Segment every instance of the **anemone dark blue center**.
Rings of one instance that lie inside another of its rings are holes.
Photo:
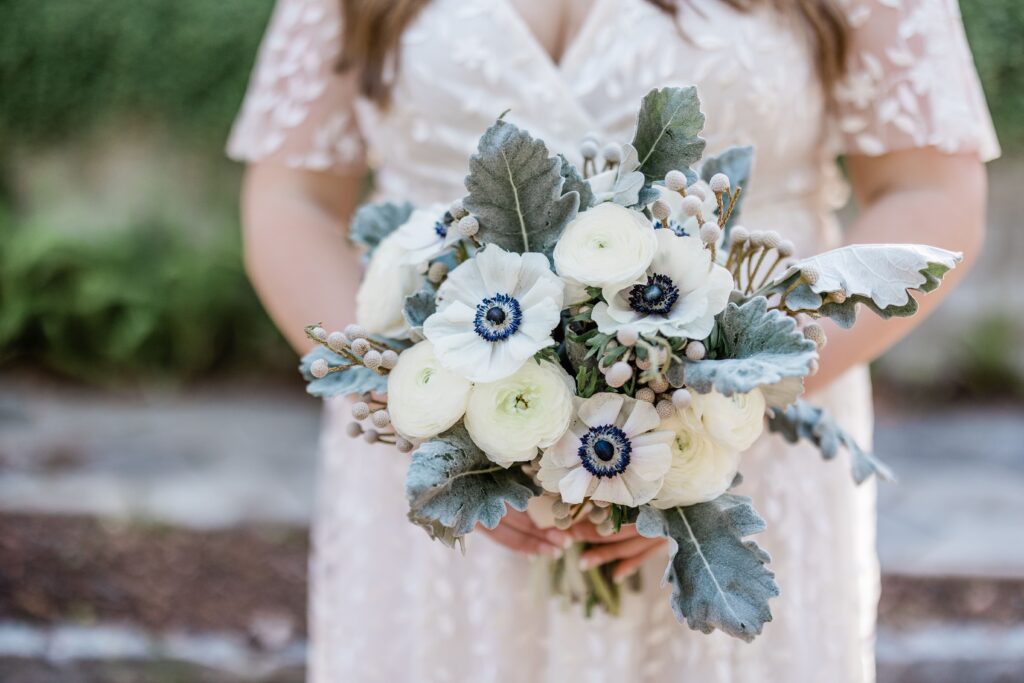
[[[679,296],[679,291],[671,279],[664,275],[655,273],[649,276],[647,282],[635,285],[629,291],[628,299],[630,307],[636,312],[647,315],[653,314],[668,315]]]
[[[659,220],[655,220],[653,224],[654,229],[661,229],[666,228],[670,230],[678,236],[688,236],[688,234],[679,222],[673,219],[668,219],[667,225]]]
[[[504,341],[518,330],[522,322],[522,312],[519,302],[509,294],[499,294],[483,299],[477,307],[474,322],[474,331],[485,340],[492,342]]]
[[[440,220],[435,223],[434,228],[435,233],[441,238],[446,238],[448,230],[448,226],[442,221]]]
[[[631,441],[621,429],[613,425],[601,425],[590,429],[581,438],[578,453],[584,468],[593,475],[602,478],[612,477],[621,474],[629,466],[632,449]]]

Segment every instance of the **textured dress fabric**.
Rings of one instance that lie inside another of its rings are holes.
[[[805,256],[838,244],[840,235],[832,214],[847,196],[834,160],[841,154],[875,155],[922,147],[992,159],[999,151],[953,0],[850,0],[845,3],[853,43],[848,76],[828,98],[816,78],[813,54],[801,25],[768,9],[741,13],[720,2],[684,4],[675,20],[643,0],[594,0],[590,13],[558,64],[545,52],[508,0],[436,0],[428,4],[403,35],[391,107],[385,111],[358,97],[350,79],[335,74],[341,32],[337,0],[279,0],[228,148],[232,157],[334,173],[374,168],[377,198],[445,203],[463,195],[468,160],[481,133],[507,108],[507,118],[576,161],[578,143],[587,131],[622,143],[630,139],[639,102],[652,87],[696,84],[706,116],[709,154],[740,143],[756,145],[756,162],[744,209],[744,225],[783,232]],[[407,459],[396,452],[349,439],[346,404],[333,401],[325,412],[312,570],[310,679],[316,683],[562,682],[866,682],[874,679],[873,636],[879,579],[875,547],[875,484],[853,485],[846,462],[822,462],[816,451],[766,434],[742,460],[743,486],[769,525],[756,541],[770,552],[782,594],[771,602],[775,618],[752,645],[722,635],[697,633],[676,622],[660,580],[666,558],[654,558],[644,567],[642,591],[626,596],[622,616],[588,618],[537,591],[537,562],[499,546],[480,533],[470,538],[465,557],[434,542],[406,520],[403,482]],[[857,367],[814,398],[867,447],[871,443],[872,412],[867,371]]]

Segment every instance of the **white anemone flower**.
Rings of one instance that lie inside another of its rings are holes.
[[[550,332],[559,325],[565,285],[550,269],[546,257],[541,253],[512,254],[492,243],[449,273],[437,293],[437,310],[424,322],[424,336],[433,343],[437,356],[446,368],[476,382],[492,382],[513,374],[538,351],[555,343]]]
[[[447,208],[442,204],[434,204],[425,208],[415,209],[405,223],[393,232],[406,250],[408,262],[414,265],[420,265],[439,255],[449,244],[449,234],[458,232],[450,226],[446,226],[443,219]]]
[[[442,368],[429,341],[423,341],[401,352],[396,365],[389,373],[387,386],[388,400],[388,411],[392,425],[399,434],[410,439],[422,439],[431,437],[446,431],[463,417],[472,385],[464,378]]]
[[[682,211],[683,196],[679,193],[668,189],[661,185],[653,185],[659,194],[659,199],[666,203],[670,207],[671,213],[665,224],[658,220],[653,221],[655,229],[667,228],[677,235],[684,236],[699,237],[699,225],[696,216],[685,215]],[[701,208],[701,214],[705,222],[718,223],[714,214],[717,209],[717,198],[705,181],[699,180],[687,189],[688,193],[694,187],[693,194],[702,193],[703,197]]]
[[[373,252],[356,294],[356,322],[370,333],[397,339],[409,338],[410,329],[404,317],[403,312],[406,297],[418,291],[422,286],[423,278],[399,229],[386,236]]]
[[[693,339],[704,339],[712,332],[715,316],[726,307],[733,285],[732,275],[723,267],[712,262],[710,253],[698,237],[680,237],[668,230],[655,231],[658,249],[644,277],[628,284],[603,288],[603,301],[594,306],[592,318],[602,333],[612,334],[623,328],[630,328],[640,334],[653,334],[658,332],[667,337],[683,337]]]
[[[648,219],[641,213],[610,202],[604,202],[581,213],[566,226],[554,249],[553,257],[558,275],[581,285],[601,287],[619,285],[634,281],[646,271],[657,249],[655,234]]]
[[[573,414],[574,381],[560,365],[546,361],[525,363],[515,374],[494,382],[475,385],[470,395],[464,423],[471,437],[492,462],[507,467],[514,463],[532,460],[537,455],[538,449],[550,446],[567,431]]]
[[[715,391],[705,394],[692,393],[691,405],[688,409],[699,419],[712,438],[727,448],[742,452],[750,448],[763,432],[766,403],[764,396],[758,388],[748,393],[725,396]]]
[[[575,419],[565,435],[544,452],[537,477],[546,490],[560,493],[563,501],[570,504],[581,503],[588,497],[594,500],[634,507],[649,502],[659,491],[672,460],[670,445],[674,437],[674,432],[660,429],[660,417],[652,404],[612,393],[598,393],[590,398],[578,401]]]
[[[737,474],[740,458],[740,451],[728,448],[716,440],[705,427],[692,408],[688,408],[663,421],[660,428],[672,431],[674,435],[672,443],[672,462],[661,489],[651,504],[655,507],[663,509],[678,506],[687,506],[712,500],[726,492]]]

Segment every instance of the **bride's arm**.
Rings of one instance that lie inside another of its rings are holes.
[[[242,216],[245,264],[250,279],[262,303],[277,326],[297,351],[306,352],[311,346],[303,331],[305,325],[322,321],[327,329],[339,329],[354,319],[354,297],[360,277],[358,254],[346,238],[345,227],[360,198],[364,175],[358,168],[345,175],[293,169],[272,161],[260,161],[247,166],[242,194]]]
[[[865,310],[860,310],[855,328],[844,331],[829,320],[821,320],[829,340],[821,353],[820,372],[807,380],[809,393],[824,387],[853,366],[875,359],[919,324],[961,280],[980,252],[985,228],[986,173],[976,154],[948,155],[933,149],[915,149],[876,157],[852,156],[847,159],[855,198],[861,211],[844,238],[847,243],[923,243],[963,252],[965,261],[945,276],[939,289],[926,295],[916,295],[921,311],[913,317],[884,320]]]

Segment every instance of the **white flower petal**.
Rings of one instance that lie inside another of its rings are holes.
[[[652,404],[645,401],[636,401],[633,405],[628,417],[622,428],[627,436],[631,437],[657,428],[661,420],[656,409]]]
[[[590,427],[614,424],[623,405],[624,399],[622,395],[610,393],[599,393],[587,399],[579,406],[577,413],[580,419]]]
[[[628,506],[633,506],[636,504],[632,493],[626,484],[622,475],[619,476],[600,478],[598,483],[591,497],[596,500]]]
[[[672,452],[669,445],[674,435],[670,432],[665,432],[664,442],[658,443],[651,443],[634,447],[632,452],[628,471],[647,482],[663,478],[671,466],[672,458]]]
[[[594,476],[583,467],[579,466],[571,471],[559,481],[559,491],[565,503],[574,504],[582,503],[587,494]]]
[[[638,506],[643,505],[651,501],[657,494],[661,486],[661,479],[650,481],[646,481],[638,477],[632,471],[628,470],[621,476],[632,497],[631,506]]]

